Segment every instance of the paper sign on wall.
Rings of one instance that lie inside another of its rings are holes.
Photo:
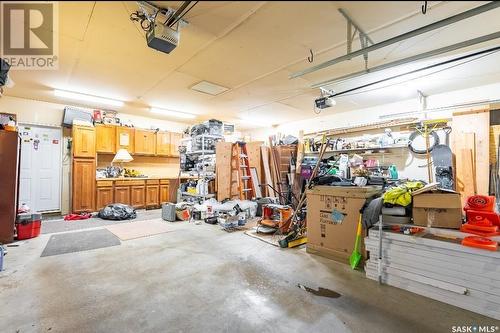
[[[129,144],[129,137],[128,133],[120,133],[119,141],[119,145],[122,146],[128,146]]]

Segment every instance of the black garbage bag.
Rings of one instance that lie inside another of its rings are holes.
[[[113,204],[110,204],[105,207],[99,211],[98,216],[100,218],[108,220],[122,220],[135,219],[137,215],[134,208],[128,205],[117,203]]]

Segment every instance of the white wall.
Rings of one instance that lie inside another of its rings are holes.
[[[258,140],[263,140],[267,142],[269,135],[280,133],[297,135],[301,129],[306,133],[351,126],[382,121],[381,116],[394,115],[394,118],[399,118],[398,114],[403,112],[418,111],[420,108],[417,98],[394,103],[375,106],[373,107],[337,113],[325,116],[313,116],[308,119],[286,123],[280,125],[272,128],[270,127],[243,131],[243,136],[249,136],[253,141]],[[439,94],[433,95],[427,97],[427,108],[431,109],[466,103],[479,102],[486,104],[490,101],[500,100],[500,83],[493,84]],[[428,117],[433,119],[450,117],[454,110],[428,113]],[[418,117],[423,118],[423,114],[412,114],[400,117]],[[335,112],[335,106],[327,110],[331,112]]]
[[[338,128],[354,126],[398,118],[416,117],[422,120],[425,115],[416,113],[404,115],[399,115],[400,113],[421,110],[417,98],[394,103],[382,105],[324,116],[319,115],[305,120],[285,123],[275,127],[263,128],[242,132],[248,141],[268,141],[269,136],[278,133],[297,136],[302,129],[305,133],[309,133]],[[427,101],[427,109],[433,109],[468,103],[480,102],[487,104],[492,101],[500,101],[500,83],[488,85],[428,96]],[[386,157],[386,160],[395,163],[399,171],[401,177],[407,177],[417,179],[427,180],[427,169],[419,166],[426,165],[425,159],[406,151],[396,151]],[[443,110],[426,114],[430,119],[451,118],[453,112],[458,109]],[[444,143],[444,136],[440,135],[440,139]],[[334,105],[330,110],[334,111]],[[392,116],[388,118],[382,116]]]
[[[0,112],[5,113],[12,113],[16,114],[18,123],[57,127],[61,127],[63,116],[63,111],[67,104],[60,104],[7,96],[0,97]],[[190,125],[184,123],[168,121],[159,119],[148,118],[129,114],[119,113],[118,116],[124,120],[128,120],[133,123],[135,127],[146,128],[158,128],[165,130],[176,132],[182,132]],[[71,159],[63,156],[62,185],[62,214],[69,213],[70,205],[71,192],[70,188],[71,180]],[[63,154],[68,155],[66,148],[68,139],[71,135],[70,130],[65,130],[63,141]]]

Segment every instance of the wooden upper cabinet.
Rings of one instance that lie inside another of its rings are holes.
[[[95,158],[96,152],[96,139],[95,130],[93,127],[77,126],[73,126],[72,132],[73,142],[73,157],[91,158]]]
[[[130,154],[134,154],[135,153],[134,146],[135,129],[134,128],[124,127],[120,127],[122,126],[116,128],[116,151],[123,148],[123,149],[127,149],[127,150]]]
[[[181,143],[182,135],[182,133],[175,133],[171,132],[170,135],[170,155],[173,156],[178,157],[180,156],[179,151],[179,147]]]
[[[171,152],[170,149],[170,133],[168,132],[157,132],[156,135],[156,155],[161,156],[169,156]]]
[[[156,136],[154,131],[149,130],[145,130],[135,129],[135,154],[144,155],[155,155],[156,149]]]
[[[115,145],[116,139],[116,126],[96,125],[96,153],[116,153],[116,149]]]
[[[95,171],[96,167],[95,163],[95,159],[83,159],[75,158],[73,160],[72,185],[73,189],[72,200],[72,211],[75,213],[94,211],[95,187]]]

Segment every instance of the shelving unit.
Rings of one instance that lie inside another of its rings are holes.
[[[199,150],[188,151],[184,153],[187,156],[196,156],[203,161],[207,156],[215,156],[215,149],[207,149],[206,144],[206,139],[219,140],[224,140],[224,135],[201,134],[196,136],[180,139],[181,143],[185,143],[186,145],[190,142],[196,142],[201,140],[201,146]],[[207,171],[205,167],[202,168],[204,169],[200,170],[182,171],[185,173],[187,172],[194,175],[189,179],[194,179],[199,180],[204,179],[208,179],[210,180],[215,179],[215,172]],[[181,197],[189,197],[200,198],[204,200],[215,197],[215,193],[209,193],[205,195],[196,194],[192,194],[187,192],[181,192]]]
[[[324,153],[326,154],[343,153],[364,152],[372,151],[378,151],[378,153],[383,153],[383,151],[387,150],[402,149],[406,149],[408,145],[397,145],[393,146],[380,147],[360,148],[345,149],[339,150],[328,150]],[[312,152],[304,152],[304,154],[311,155],[319,154],[319,152],[314,151]]]

